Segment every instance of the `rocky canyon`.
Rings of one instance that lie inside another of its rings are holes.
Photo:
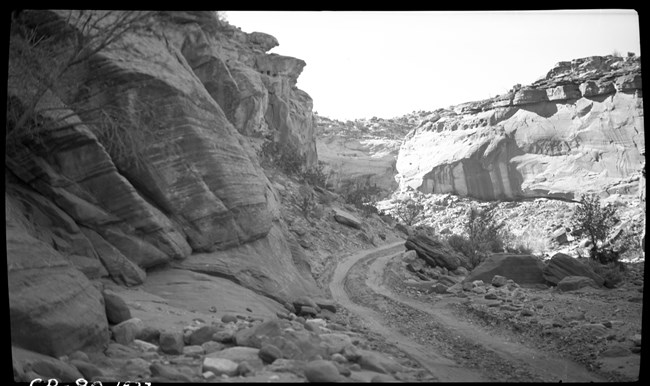
[[[375,117],[344,122],[317,114],[310,95],[296,86],[304,68],[312,63],[271,52],[282,43],[265,32],[245,32],[213,11],[42,10],[13,11],[9,40],[5,158],[5,203],[7,270],[13,377],[19,383],[36,379],[157,382],[243,382],[628,381],[639,364],[644,249],[637,243],[645,223],[645,146],[640,57],[633,54],[584,57],[558,63],[537,81],[492,98],[388,119]],[[621,252],[634,261],[621,285],[599,276],[579,258],[587,248],[584,236],[569,229],[569,217],[582,193],[596,193],[622,216],[607,242],[634,239],[634,247]],[[519,240],[528,239],[529,253],[493,254],[480,266],[447,242],[446,237],[463,234],[466,212],[488,206],[497,208],[495,218]],[[393,210],[405,197],[419,204],[420,216],[406,223]],[[521,342],[521,329],[535,331],[537,338]],[[494,331],[507,328],[508,346]],[[564,356],[557,358],[547,355],[549,347]],[[562,347],[570,336],[573,350]],[[357,194],[372,186],[373,195]]]

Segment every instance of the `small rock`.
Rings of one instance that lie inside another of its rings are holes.
[[[277,359],[282,358],[282,352],[276,346],[269,344],[263,344],[258,353],[259,357],[266,363],[273,363]]]
[[[184,346],[183,349],[183,355],[185,355],[191,357],[199,357],[205,354],[205,350],[202,346],[198,345],[191,345],[189,346]]]
[[[341,352],[341,353],[348,361],[352,362],[356,362],[361,357],[361,353],[357,347],[353,345],[346,345]]]
[[[636,347],[637,346],[641,346],[642,342],[642,338],[641,334],[634,334],[630,339]]]
[[[109,291],[103,291],[103,296],[105,304],[105,310],[108,322],[112,324],[118,324],[132,318],[130,310],[125,301],[121,297],[114,293]]]
[[[156,344],[158,343],[160,335],[160,331],[156,328],[150,326],[146,326],[141,330],[140,330],[136,336],[136,340],[137,339],[151,343]]]
[[[201,346],[204,350],[205,354],[210,354],[210,353],[222,350],[225,346],[225,345],[219,342],[214,341],[210,341],[202,344]]]
[[[237,317],[231,314],[227,314],[223,316],[222,315],[221,321],[224,323],[237,323],[238,320]]]
[[[155,352],[158,350],[158,346],[152,343],[137,339],[136,339],[132,342],[132,346],[142,352]]]
[[[253,375],[255,371],[255,370],[247,361],[243,361],[239,363],[237,371],[240,376],[244,376]]]
[[[162,352],[167,354],[178,355],[182,354],[184,345],[183,334],[182,332],[170,331],[164,331],[166,332],[161,332],[159,340],[160,348]]]
[[[207,380],[208,379],[210,379],[216,377],[216,376],[213,372],[209,371],[206,371],[202,373],[202,377]]]
[[[474,287],[473,283],[469,282],[463,282],[462,285],[462,289],[465,291],[471,291]]]
[[[345,364],[343,363],[348,363],[348,361],[342,354],[338,353],[333,353],[335,354],[332,354],[330,359],[335,362]]]
[[[139,332],[139,331],[143,329],[143,323],[140,319],[136,318],[132,318],[116,325],[111,327],[113,337],[116,342],[121,344],[126,345],[130,344],[135,339]]]
[[[433,293],[439,294],[443,294],[448,293],[448,286],[441,283],[436,283],[431,287],[430,291]]]
[[[209,325],[204,325],[191,332],[188,344],[191,345],[200,345],[213,339],[213,335],[215,334],[216,330],[215,326]]]
[[[335,303],[330,301],[324,300],[317,300],[319,301],[315,301],[316,305],[322,310],[327,310],[333,313],[336,313],[337,309]]]
[[[223,329],[225,330],[218,331],[212,335],[211,339],[214,341],[222,343],[228,343],[233,342],[236,332],[231,329]]]
[[[498,299],[497,294],[493,292],[489,292],[483,297],[486,299],[490,300],[494,300]]]
[[[161,363],[158,362],[150,364],[150,368],[151,374],[154,376],[158,376],[163,377],[169,380],[174,381],[191,382],[192,380],[190,377],[174,369],[164,365]]]
[[[88,356],[85,352],[77,350],[78,351],[76,351],[72,353],[68,356],[70,360],[80,360],[85,362],[89,362],[90,360]]]
[[[318,313],[315,308],[313,308],[309,306],[302,306],[298,315],[315,317]]]
[[[120,375],[120,378],[132,379],[139,378],[149,378],[151,375],[150,366],[149,362],[141,358],[133,358],[127,360],[125,364],[121,367],[119,375]]]
[[[74,359],[69,362],[83,375],[85,379],[89,380],[99,376],[104,376],[103,372],[95,365],[86,361]]]
[[[491,283],[493,286],[497,287],[501,287],[506,285],[507,283],[507,278],[503,276],[497,275],[495,275],[492,280]]]
[[[525,308],[521,310],[520,315],[523,316],[533,316],[534,314],[534,313],[531,309]]]
[[[475,287],[479,287],[484,286],[484,282],[481,280],[475,280],[471,282],[472,286]]]
[[[482,286],[476,286],[478,287],[474,287],[471,291],[477,294],[485,294],[486,292],[486,288]]]
[[[352,371],[361,371],[361,367],[358,363],[354,363],[350,365],[349,368]]]
[[[391,376],[386,374],[379,374],[374,376],[373,376],[370,381],[372,383],[381,383],[396,382],[400,382]]]
[[[626,348],[626,347],[619,345],[615,345],[607,348],[607,349],[600,353],[601,358],[602,357],[621,357],[626,356],[631,354],[631,351]]]
[[[602,322],[603,325],[608,328],[612,328],[612,326],[613,326],[611,321],[606,321]]]
[[[316,360],[310,362],[305,365],[304,372],[305,376],[309,382],[337,382],[341,380],[341,377],[337,368],[332,362],[325,360]]]
[[[202,368],[202,372],[211,371],[217,376],[225,375],[229,376],[233,376],[237,375],[238,368],[238,364],[231,360],[223,358],[218,358],[206,357],[203,361]]]

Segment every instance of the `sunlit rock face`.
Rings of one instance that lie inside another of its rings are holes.
[[[571,198],[588,191],[606,195],[614,193],[629,194],[636,191],[643,160],[640,149],[644,148],[644,135],[640,61],[637,56],[619,57],[607,56],[585,58],[559,63],[543,78],[526,87],[516,86],[510,93],[490,99],[456,106],[452,110],[438,109],[407,135],[400,149],[397,166],[400,188],[411,187],[427,193],[451,193],[488,200],[528,197],[548,197]]]
[[[294,86],[305,64],[303,60],[265,53],[279,43],[272,36],[258,32],[250,34],[218,21],[212,12],[167,12],[152,13],[143,27],[128,32],[48,86],[36,105],[38,125],[35,136],[13,133],[19,138],[6,148],[6,200],[13,212],[7,223],[21,217],[27,225],[17,232],[7,232],[8,258],[13,264],[9,272],[12,323],[43,327],[43,345],[33,344],[27,333],[21,338],[26,345],[59,355],[83,347],[98,347],[105,343],[106,321],[99,295],[88,280],[107,277],[124,286],[144,283],[147,269],[201,254],[201,270],[220,273],[259,293],[279,300],[320,293],[309,272],[297,267],[282,223],[277,196],[260,166],[253,144],[258,137],[294,143],[310,163],[317,163],[311,97]],[[23,23],[39,26],[39,33],[47,34],[67,28],[80,16],[77,12],[39,10],[21,12]],[[97,112],[109,107],[120,110],[118,129],[134,135],[121,138],[127,149],[131,140],[141,135],[142,145],[127,158],[115,144],[115,136],[106,135]],[[8,97],[19,112],[29,108],[34,89],[24,86],[38,81],[18,76],[8,76]],[[34,64],[11,49],[10,68]],[[53,292],[52,301],[62,303],[55,308],[40,306],[43,293]],[[25,274],[35,279],[51,277],[25,292]],[[69,349],[57,349],[65,331],[71,331]],[[52,266],[42,261],[32,264],[33,252],[51,258]],[[87,315],[75,319],[74,314],[86,306]],[[98,23],[110,23],[115,14]],[[26,264],[33,272],[19,269]]]

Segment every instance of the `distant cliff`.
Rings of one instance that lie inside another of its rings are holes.
[[[22,10],[12,29],[8,91],[8,141],[5,169],[6,192],[5,196],[11,320],[14,340],[25,347],[55,355],[106,342],[107,326],[101,296],[89,280],[108,276],[123,285],[137,285],[146,280],[146,269],[170,262],[228,278],[259,293],[281,301],[303,295],[320,293],[312,277],[304,268],[303,256],[292,256],[292,237],[282,222],[276,193],[259,165],[254,146],[264,139],[293,144],[305,157],[307,165],[317,163],[311,98],[295,84],[305,64],[301,59],[266,53],[279,42],[265,33],[247,33],[218,20],[214,12],[153,12],[140,22],[140,26],[118,34],[112,30],[121,17],[121,12]],[[66,59],[72,66],[51,82],[44,81]],[[98,31],[107,31],[117,38],[104,46]],[[75,55],[88,57],[78,62],[65,56],[86,43]]]
[[[606,195],[613,193],[635,193],[644,159],[644,130],[640,57],[629,55],[628,57],[596,56],[558,63],[545,77],[527,86],[516,85],[509,93],[482,101],[465,103],[449,109],[439,109],[433,112],[408,134],[400,148],[396,167],[401,188],[411,187],[427,193],[449,193],[489,200],[528,197],[551,197],[572,198],[581,192],[591,191]]]

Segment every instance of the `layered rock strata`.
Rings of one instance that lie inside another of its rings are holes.
[[[423,120],[420,125],[407,135],[400,149],[397,164],[401,188],[411,187],[427,193],[451,193],[487,200],[529,197],[551,197],[572,198],[580,193],[591,191],[606,195],[614,193],[630,194],[635,192],[643,160],[644,136],[640,57],[631,55],[625,58],[610,56],[596,56],[558,63],[545,77],[526,87],[516,86],[509,93],[483,101],[466,103],[449,109],[436,110]]]
[[[278,44],[273,36],[257,32],[249,34],[218,20],[213,12],[169,12],[151,12],[137,28],[129,29],[116,40],[70,68],[49,83],[36,76],[47,69],[56,73],[60,62],[44,55],[52,47],[32,46],[18,33],[12,35],[8,95],[15,116],[31,110],[34,123],[28,132],[14,131],[6,152],[6,178],[7,230],[16,222],[24,225],[19,232],[8,232],[9,273],[12,326],[16,325],[15,343],[29,347],[34,338],[20,332],[27,328],[40,328],[43,336],[35,337],[49,344],[36,350],[58,355],[87,346],[101,346],[106,319],[98,294],[88,280],[109,277],[123,285],[139,285],[146,279],[146,270],[198,254],[202,262],[200,270],[188,262],[187,267],[227,277],[259,293],[280,300],[290,300],[305,294],[316,295],[320,292],[304,264],[292,254],[277,195],[259,165],[253,143],[261,138],[293,144],[305,156],[308,165],[317,163],[311,98],[295,86],[305,61],[266,52]],[[22,11],[17,21],[46,38],[62,30],[71,31],[72,41],[94,41],[90,25],[104,31],[121,12],[40,11]],[[52,265],[31,264],[30,243],[42,257],[51,256]],[[70,328],[70,343],[54,341],[63,324]],[[62,56],[74,48],[61,38]],[[26,291],[27,282],[49,276]],[[34,54],[43,55],[43,64],[32,59]],[[58,319],[78,318],[70,325]],[[22,129],[19,118],[10,123]],[[48,311],[48,303],[59,305]]]

